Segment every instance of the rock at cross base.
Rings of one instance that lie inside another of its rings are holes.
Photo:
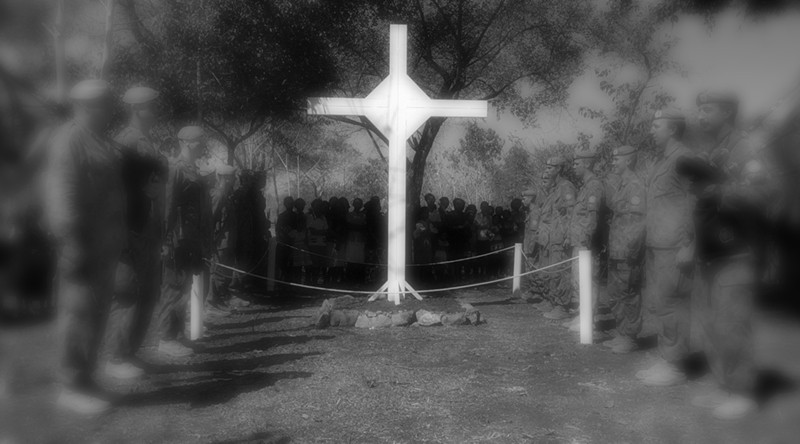
[[[396,327],[400,327],[407,326],[414,322],[415,318],[414,312],[409,310],[406,310],[395,313],[392,313],[391,318],[392,322],[392,326]]]
[[[458,326],[468,324],[469,322],[466,316],[466,312],[461,313],[448,313],[441,316],[441,323],[445,326]]]
[[[358,316],[355,326],[357,328],[386,328],[392,326],[392,319],[390,315],[385,313],[377,313],[366,311]]]
[[[329,326],[336,326],[338,325],[333,325],[331,321],[332,313],[336,307],[346,306],[354,302],[355,298],[349,295],[324,300],[321,307],[315,316],[312,323],[318,329],[323,329]],[[337,318],[341,321],[341,317]]]
[[[440,325],[442,322],[442,315],[435,313],[422,309],[421,309],[416,312],[416,316],[417,322],[420,326],[429,326]]]
[[[351,327],[355,326],[360,314],[359,310],[332,310],[330,316],[330,326],[335,327]]]

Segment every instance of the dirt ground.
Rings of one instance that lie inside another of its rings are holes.
[[[640,385],[632,375],[655,359],[653,350],[625,356],[613,355],[598,345],[579,346],[577,335],[544,318],[529,305],[508,300],[510,289],[493,289],[452,294],[475,305],[487,322],[479,326],[375,329],[314,329],[308,324],[326,295],[296,296],[279,300],[264,298],[241,312],[209,324],[206,338],[193,344],[196,354],[191,359],[170,362],[157,359],[151,346],[142,356],[150,363],[148,379],[124,386],[110,386],[119,396],[117,409],[98,419],[83,419],[55,410],[49,402],[54,392],[55,338],[51,324],[0,327],[0,377],[0,443],[393,443],[761,443],[796,442],[800,426],[800,403],[793,391],[773,399],[757,416],[733,425],[717,422],[707,412],[690,406],[691,396],[713,386],[707,376],[674,388],[650,388]],[[771,317],[759,334],[764,360],[789,378],[800,377],[800,326]]]

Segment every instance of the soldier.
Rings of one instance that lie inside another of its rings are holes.
[[[535,249],[536,253],[533,264],[535,268],[539,268],[548,264],[550,260],[550,247],[551,213],[554,182],[548,173],[543,173],[541,177],[541,196],[537,208],[539,214],[537,226],[536,243]],[[549,273],[536,273],[531,275],[531,290],[534,294],[533,302],[536,309],[545,313],[553,310],[553,304],[551,304],[548,298]]]
[[[547,216],[547,221],[549,236],[549,264],[555,264],[572,257],[572,247],[569,232],[569,224],[575,202],[575,187],[564,175],[565,160],[559,156],[549,158],[546,164],[545,173],[553,180],[551,200],[547,213],[543,213],[543,217]],[[561,320],[571,316],[571,270],[566,264],[564,269],[549,273],[548,298],[554,308],[543,315],[546,319]]]
[[[593,172],[596,154],[592,149],[581,149],[575,151],[573,159],[573,171],[578,180],[580,185],[571,216],[570,221],[569,248],[574,252],[579,249],[588,249],[592,250],[593,270],[593,296],[598,294],[599,255],[606,241],[600,239],[598,228],[600,224],[598,217],[599,211],[605,200],[603,183]],[[572,271],[572,300],[574,306],[578,300],[579,277],[577,264],[573,264]],[[579,318],[576,317],[572,320],[563,325],[576,331],[579,327]]]
[[[127,246],[121,259],[120,268],[130,271],[129,280],[117,281],[111,308],[109,344],[111,356],[104,370],[109,376],[119,379],[129,379],[141,377],[145,372],[136,362],[136,353],[142,344],[159,297],[161,257],[162,215],[166,169],[166,160],[155,147],[151,131],[156,122],[156,101],[160,93],[144,86],[129,89],[123,97],[123,102],[129,107],[129,124],[116,136],[116,142],[121,146],[123,170],[127,199]]]
[[[686,181],[676,173],[675,165],[678,159],[694,155],[681,141],[685,130],[685,117],[678,109],[668,108],[656,112],[651,127],[651,134],[656,145],[661,151],[647,178],[646,215],[646,272],[645,304],[657,326],[660,360],[649,369],[638,372],[636,376],[646,385],[669,386],[684,382],[686,377],[681,365],[688,355],[689,338],[688,303],[692,285],[691,219],[692,201],[688,193]]]
[[[759,260],[768,230],[764,205],[768,200],[760,185],[765,182],[761,162],[755,159],[744,133],[736,129],[737,96],[723,91],[706,91],[697,96],[698,123],[710,144],[702,154],[705,163],[685,161],[677,166],[691,179],[693,192],[698,200],[695,212],[695,248],[698,282],[693,298],[700,320],[704,350],[711,370],[721,389],[693,400],[694,405],[712,408],[715,417],[728,420],[739,419],[755,409],[754,397],[756,374],[752,346],[752,320],[760,274]]]
[[[162,299],[159,313],[160,333],[159,352],[172,357],[184,357],[192,354],[192,350],[179,342],[177,337],[184,331],[186,306],[191,290],[192,276],[202,274],[205,268],[204,259],[208,257],[210,248],[209,241],[211,225],[210,216],[210,195],[196,163],[205,153],[205,131],[196,125],[182,128],[178,134],[180,153],[170,167],[166,195],[164,266],[164,275],[162,285]]]
[[[628,353],[636,349],[636,339],[642,328],[642,309],[641,290],[643,279],[646,195],[644,183],[634,170],[636,161],[636,148],[629,146],[622,146],[613,150],[612,165],[614,181],[610,186],[610,194],[607,199],[612,213],[609,235],[609,248],[608,293],[616,323],[615,337],[603,344],[615,353]]]
[[[73,119],[61,128],[54,140],[45,178],[46,215],[51,230],[57,240],[57,294],[60,359],[59,379],[63,386],[57,401],[59,406],[83,414],[91,415],[102,413],[111,407],[95,384],[93,378],[99,345],[102,338],[114,289],[114,282],[131,278],[130,270],[123,267],[117,272],[117,265],[125,239],[125,200],[119,149],[104,135],[110,122],[112,99],[110,86],[102,80],[85,80],[77,84],[70,92],[74,112]]]
[[[212,262],[210,294],[206,314],[213,316],[222,317],[230,315],[230,310],[228,302],[230,298],[230,288],[233,272],[218,265],[224,265],[233,266],[236,261],[236,253],[235,248],[237,244],[238,226],[236,202],[234,198],[233,188],[234,188],[236,168],[228,165],[221,165],[216,168],[216,184],[211,192],[211,214],[212,218],[214,254]]]
[[[288,196],[283,199],[284,211],[279,214],[276,223],[276,238],[277,242],[276,251],[276,271],[278,274],[277,280],[289,281],[292,264],[292,254],[290,248],[292,244],[291,233],[295,217],[294,208],[294,197]]]

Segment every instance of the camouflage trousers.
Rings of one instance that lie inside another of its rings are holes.
[[[669,362],[676,362],[686,358],[689,353],[690,321],[689,314],[689,302],[691,294],[693,273],[686,269],[679,269],[676,264],[678,249],[658,248],[646,248],[645,273],[646,284],[644,296],[644,303],[649,314],[654,320],[658,338],[658,347],[661,357]]]
[[[722,387],[733,392],[748,393],[754,389],[756,374],[753,349],[752,327],[756,282],[756,265],[750,257],[721,259],[698,267],[700,283],[695,287],[699,290],[692,296],[697,299],[695,307],[699,308],[702,328],[703,346],[711,371]]]
[[[572,268],[570,263],[566,263],[554,267],[543,272],[547,283],[546,286],[547,290],[544,297],[555,306],[568,307],[572,302]],[[560,245],[550,247],[547,263],[544,265],[553,265],[568,259],[572,256],[572,248],[567,248]]]
[[[631,338],[636,338],[641,331],[643,322],[641,288],[642,290],[643,271],[641,262],[631,263],[633,261],[614,259],[610,259],[608,270],[608,296],[615,319],[616,325],[616,330],[620,335]]]

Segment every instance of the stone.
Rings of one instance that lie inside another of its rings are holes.
[[[420,326],[433,326],[441,324],[441,314],[434,313],[423,309],[421,309],[416,312],[416,317],[417,321]]]
[[[391,316],[392,326],[397,327],[402,327],[407,326],[413,323],[415,319],[415,315],[413,311],[406,310],[395,313],[392,313]]]
[[[350,327],[355,326],[358,318],[360,314],[357,310],[332,310],[330,316],[330,326],[346,327]]]
[[[441,323],[446,326],[457,326],[464,325],[469,323],[465,311],[460,313],[448,313],[441,316]]]
[[[476,309],[471,306],[467,307],[464,314],[470,325],[478,325],[482,322],[485,322],[485,320],[482,320],[480,312]]]
[[[391,316],[385,313],[377,313],[366,311],[358,316],[355,326],[357,328],[366,328],[370,329],[377,328],[386,328],[392,326],[392,320]]]

